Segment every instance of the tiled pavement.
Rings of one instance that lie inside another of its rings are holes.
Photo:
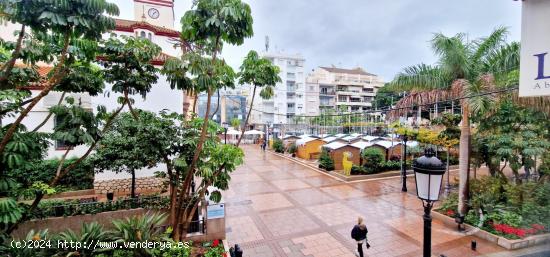
[[[244,256],[255,257],[345,257],[353,257],[356,245],[350,238],[350,230],[359,215],[364,217],[369,230],[368,237],[372,247],[366,251],[366,256],[422,256],[422,205],[415,195],[414,178],[408,180],[409,193],[402,193],[400,179],[396,178],[348,183],[339,181],[309,168],[267,152],[261,152],[258,147],[245,146],[245,163],[233,173],[230,188],[224,195],[227,211],[227,238],[229,245],[240,244],[244,251]],[[491,254],[502,256],[518,256],[520,252],[508,252],[504,249],[477,238],[466,236],[434,220],[432,227],[433,256],[481,256]],[[478,243],[477,251],[469,250],[470,241],[475,239]]]

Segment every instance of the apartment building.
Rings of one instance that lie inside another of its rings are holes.
[[[329,110],[345,112],[362,111],[370,110],[374,108],[372,103],[377,90],[383,86],[383,83],[377,75],[369,73],[361,68],[348,69],[342,68],[338,68],[334,67],[321,67],[314,69],[312,73],[308,75],[307,80],[308,87],[314,87],[318,88],[319,102],[319,106],[320,112]]]
[[[292,122],[293,117],[311,112],[306,105],[306,88],[304,68],[305,59],[299,55],[290,55],[279,52],[277,53],[265,52],[260,55],[270,60],[280,68],[280,75],[282,81],[276,84],[274,88],[274,96],[270,99],[262,99],[259,95],[260,89],[257,90],[253,107],[254,110],[251,116],[251,124],[286,124]],[[248,100],[252,100],[250,94]]]

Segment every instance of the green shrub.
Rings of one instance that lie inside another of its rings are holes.
[[[382,164],[382,170],[386,171],[399,170],[401,169],[401,162],[399,161],[387,161]]]
[[[362,175],[367,174],[367,172],[365,168],[361,166],[355,165],[353,165],[351,171],[351,175]]]
[[[319,168],[326,169],[324,170],[330,171],[334,170],[334,163],[329,154],[328,151],[324,150],[323,150],[320,156],[319,163]]]
[[[55,176],[59,161],[60,160],[42,160],[40,161],[32,162],[25,165],[9,171],[8,175],[19,183],[20,183],[22,188],[27,188],[31,187],[33,183],[40,181],[48,184]],[[89,189],[93,188],[94,174],[92,166],[84,160],[61,179],[58,184],[63,186],[65,190],[76,190]],[[69,159],[64,162],[63,167],[65,168],[75,162],[77,159]]]
[[[297,148],[296,144],[292,144],[290,145],[289,146],[287,150],[289,152],[287,153],[294,154],[297,152]]]
[[[374,173],[379,172],[382,165],[383,165],[384,159],[384,154],[380,149],[376,148],[368,148],[363,151],[362,156],[364,160],[364,166],[369,173]]]
[[[273,148],[275,152],[280,153],[284,153],[284,146],[283,141],[279,139],[275,139],[273,143]]]

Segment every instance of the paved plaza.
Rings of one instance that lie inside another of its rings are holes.
[[[400,178],[393,178],[347,183],[268,152],[261,152],[257,146],[245,146],[245,163],[234,172],[229,189],[224,196],[227,208],[227,238],[229,245],[240,244],[246,257],[296,257],[300,256],[323,257],[353,257],[356,244],[350,239],[350,231],[359,215],[364,217],[369,230],[368,239],[372,247],[366,251],[366,256],[422,256],[422,203],[415,195],[414,178],[408,180],[409,193],[401,193]],[[475,237],[465,235],[434,220],[432,227],[433,256],[461,256],[522,256],[525,252],[511,252]],[[469,248],[471,240],[477,240],[477,251],[473,251]]]

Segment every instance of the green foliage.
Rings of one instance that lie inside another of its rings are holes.
[[[236,130],[240,130],[239,127],[240,127],[240,123],[241,123],[240,119],[236,118],[233,118],[231,121],[231,127],[232,127]]]
[[[359,175],[368,174],[367,170],[363,166],[353,165],[351,171],[350,175]]]
[[[167,218],[167,214],[157,213],[151,213],[149,212],[143,215],[130,217],[123,220],[113,220],[114,230],[112,237],[118,242],[135,242],[156,241],[160,241],[164,240],[165,235],[162,230],[157,227],[164,225]],[[132,249],[136,255],[141,256],[152,253],[154,249],[142,248],[135,248],[137,249]]]
[[[292,143],[294,144],[290,144],[287,149],[288,153],[293,154],[295,154],[296,153],[298,148],[297,148],[296,144]]]
[[[262,88],[260,95],[263,99],[267,99],[271,98],[274,94],[272,87],[276,85],[276,83],[281,82],[281,79],[278,75],[280,71],[279,67],[275,65],[269,60],[265,58],[260,58],[256,51],[250,51],[244,60],[240,67],[239,78],[240,76],[239,83],[242,84],[249,84],[258,87]]]
[[[369,173],[373,173],[378,172],[380,168],[383,164],[385,159],[384,154],[380,149],[371,147],[372,148],[367,148],[362,152],[362,156],[364,160],[364,166]]]
[[[112,84],[112,91],[118,93],[139,94],[144,98],[158,79],[157,70],[150,62],[161,53],[161,48],[147,39],[141,38],[123,36],[119,38],[111,37],[105,42],[101,49],[102,57],[99,62],[105,69],[104,77],[106,82]]]
[[[56,122],[52,136],[52,139],[62,141],[68,146],[73,147],[84,144],[92,144],[99,136],[99,120],[92,111],[82,108],[80,104],[81,103],[75,104],[73,98],[66,98],[66,100],[69,104],[68,106],[58,105],[51,107],[50,111],[55,115],[58,122]]]
[[[2,197],[4,198],[0,198],[0,224],[5,225],[13,223],[20,219],[22,217],[23,211],[18,205],[16,201],[12,198]]]
[[[284,146],[283,141],[279,139],[275,139],[273,142],[273,145],[272,145],[275,152],[280,153],[284,153],[285,149]]]
[[[36,182],[42,182],[47,183],[51,181],[55,175],[57,168],[59,164],[59,160],[52,159],[54,160],[42,160],[29,163],[18,168],[10,170],[8,176],[12,178],[19,183],[21,188],[29,188]],[[85,161],[79,164],[69,173],[60,180],[60,184],[64,189],[80,190],[93,188],[94,172],[92,167],[89,162]],[[63,169],[75,162],[77,159],[68,159],[63,163]]]
[[[182,37],[192,42],[209,41],[217,41],[222,40],[230,44],[236,45],[240,45],[244,42],[244,38],[251,37],[253,34],[252,19],[250,7],[245,3],[243,3],[239,0],[219,0],[215,1],[199,0],[194,3],[192,10],[187,11],[181,19],[182,29]]]
[[[386,85],[379,89],[378,90],[374,98],[374,105],[378,107],[378,108],[382,108],[392,106],[398,102],[403,96],[403,94],[396,92],[393,91],[387,83]]]
[[[325,169],[326,171],[330,171],[334,170],[334,162],[327,151],[323,149],[323,150],[321,153],[319,161],[319,168]]]
[[[548,114],[539,113],[525,108],[519,107],[508,100],[504,100],[499,104],[499,108],[488,117],[486,119],[480,120],[479,131],[475,138],[478,143],[474,144],[478,153],[483,160],[490,167],[493,174],[500,174],[499,165],[501,160],[507,162],[518,179],[519,177],[519,169],[523,168],[533,169],[534,158],[538,156],[544,156],[550,148],[550,134],[547,128],[550,126],[550,122],[548,118]]]
[[[83,223],[79,234],[71,230],[70,229],[66,231],[59,234],[56,239],[61,241],[74,242],[79,242],[83,245],[93,245],[98,242],[104,242],[108,240],[109,236],[107,232],[102,225],[95,222],[90,223]],[[90,257],[94,256],[98,253],[109,250],[111,249],[106,249],[91,247],[72,248],[72,245],[68,245],[68,248],[58,248],[59,253],[63,255],[69,256],[81,256]]]

